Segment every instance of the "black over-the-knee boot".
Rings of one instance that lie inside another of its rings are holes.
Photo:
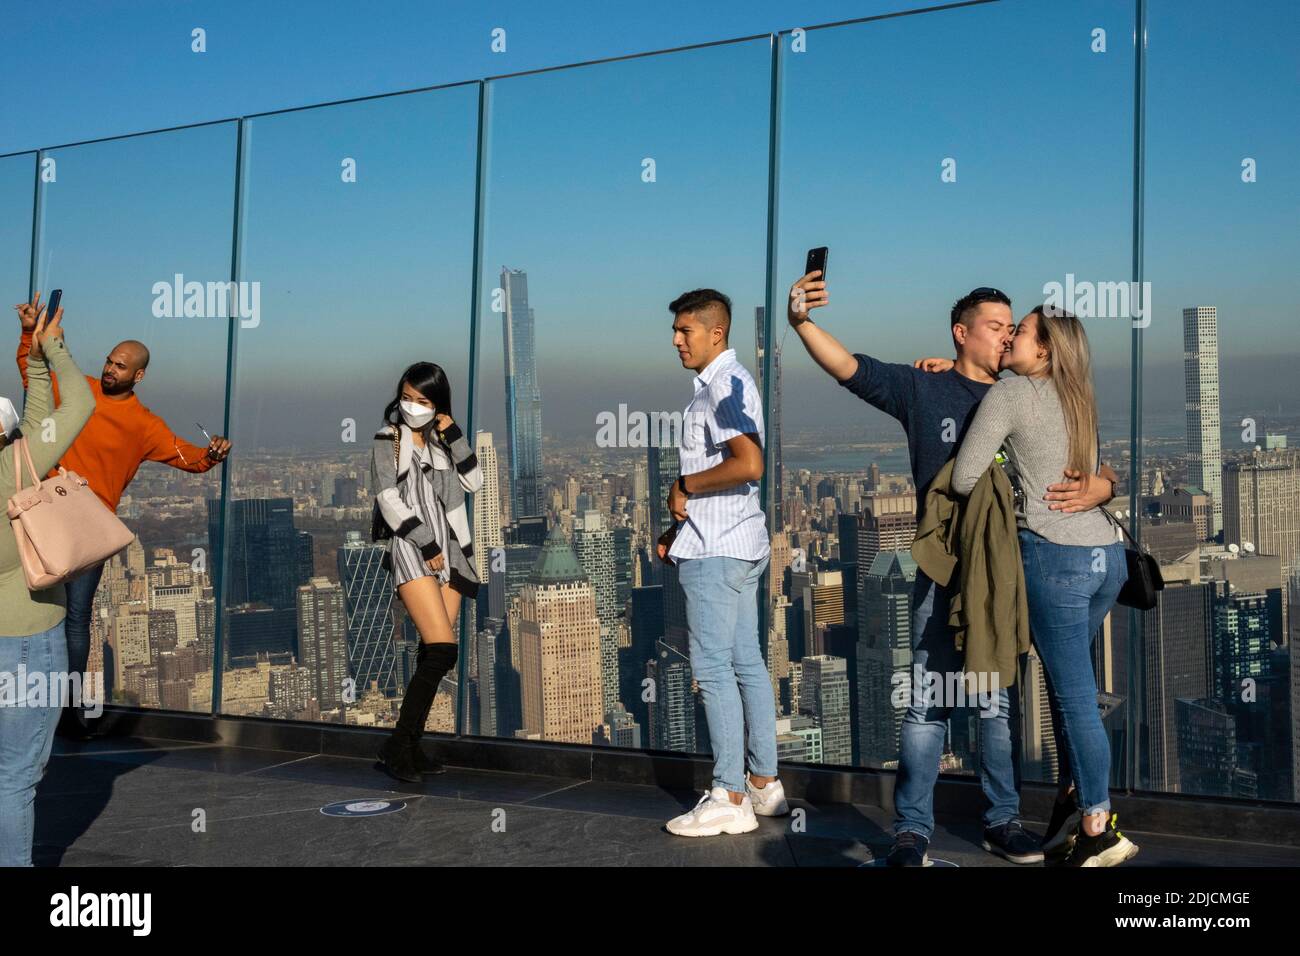
[[[453,643],[422,643],[417,652],[417,666],[406,691],[394,731],[381,749],[378,756],[384,770],[397,779],[408,782],[419,782],[421,772],[438,772],[442,767],[424,757],[418,746],[440,682],[457,661],[458,653],[457,645]]]

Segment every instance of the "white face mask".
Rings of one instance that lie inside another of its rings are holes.
[[[434,416],[434,409],[404,400],[399,403],[400,414],[409,427],[416,429],[421,428],[429,422]]]

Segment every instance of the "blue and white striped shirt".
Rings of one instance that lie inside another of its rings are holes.
[[[746,433],[756,433],[762,446],[764,426],[761,398],[752,376],[737,360],[734,348],[719,353],[694,379],[694,396],[684,412],[680,453],[681,474],[689,475],[713,468],[732,455],[725,442]],[[677,559],[728,556],[757,561],[771,553],[766,523],[759,498],[759,481],[750,481],[727,489],[692,494],[686,501],[687,519],[680,524],[668,556]]]

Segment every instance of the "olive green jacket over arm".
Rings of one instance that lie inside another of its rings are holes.
[[[911,551],[921,570],[938,583],[955,585],[949,616],[958,649],[964,651],[968,689],[994,690],[1015,685],[1018,673],[1019,655],[1030,650],[1030,630],[1024,573],[1021,561],[1011,483],[1000,466],[993,464],[985,471],[966,500],[955,494],[951,487],[953,464],[950,460],[938,474],[927,492],[925,513]]]

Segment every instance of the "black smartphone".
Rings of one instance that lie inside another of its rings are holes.
[[[47,322],[52,321],[60,305],[62,293],[61,289],[54,289],[51,293],[45,308],[47,318]]]
[[[828,247],[817,247],[809,250],[807,254],[805,275],[815,270],[820,270],[822,274],[817,281],[826,281],[826,267],[828,255]]]

